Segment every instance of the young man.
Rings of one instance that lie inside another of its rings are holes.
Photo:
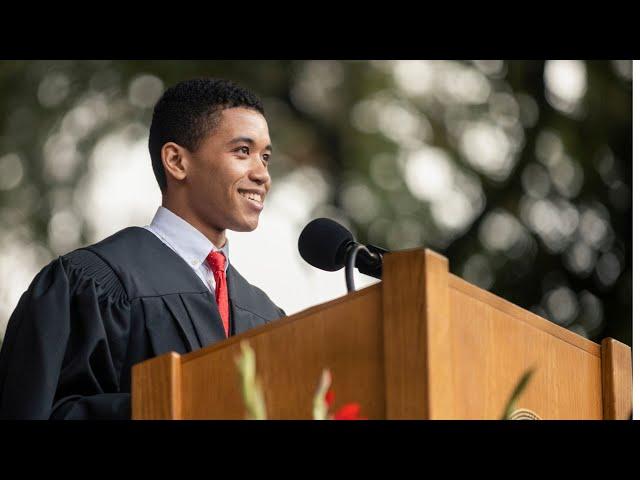
[[[260,289],[249,284],[229,263],[229,247],[225,231],[254,231],[271,183],[268,167],[272,147],[261,101],[254,94],[226,80],[199,79],[182,82],[166,91],[155,107],[150,130],[149,147],[154,172],[162,192],[162,205],[147,228],[129,227],[94,245],[78,249],[51,262],[34,279],[10,319],[0,354],[0,418],[45,419],[131,418],[131,366],[144,360],[173,350],[181,354],[201,348],[286,315]]]

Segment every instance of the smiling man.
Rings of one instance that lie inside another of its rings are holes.
[[[162,203],[148,227],[129,227],[96,244],[78,249],[51,262],[37,275],[11,316],[0,354],[0,418],[57,419],[131,418],[131,367],[137,363],[170,351],[181,353],[191,352],[286,315],[263,291],[247,282],[231,265],[226,229],[245,232],[256,229],[271,183],[268,167],[272,148],[262,103],[253,93],[225,80],[198,79],[182,82],[167,90],[155,106],[150,130],[149,147],[153,169],[162,193]]]

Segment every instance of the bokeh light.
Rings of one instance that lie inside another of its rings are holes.
[[[360,241],[390,249],[431,248],[449,257],[451,272],[595,341],[608,334],[631,345],[631,239],[631,62],[627,60],[599,61],[565,60],[531,61],[496,60],[256,61],[198,61],[178,62],[97,60],[0,62],[1,97],[4,118],[0,127],[0,338],[9,315],[36,272],[60,254],[101,239],[126,226],[148,224],[161,200],[150,163],[147,141],[152,108],[164,89],[187,77],[214,76],[233,79],[253,89],[263,98],[275,150],[270,168],[274,183],[256,232],[230,233],[231,259],[240,271],[289,313],[344,295],[343,272],[321,272],[304,263],[297,252],[297,236],[306,223],[319,215],[335,219],[353,231]],[[356,273],[358,289],[378,281]]]

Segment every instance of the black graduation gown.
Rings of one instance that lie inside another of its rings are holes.
[[[183,354],[225,339],[225,335],[215,298],[188,264],[147,229],[129,227],[94,245],[76,250],[53,261],[40,271],[20,300],[9,321],[0,353],[0,418],[21,419],[94,419],[104,418],[127,419],[131,418],[131,367],[144,360],[172,351]],[[227,273],[232,334],[237,334],[284,316],[284,311],[276,306],[263,291],[247,282],[230,264]]]

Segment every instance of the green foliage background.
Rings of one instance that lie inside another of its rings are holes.
[[[562,110],[551,98],[545,83],[545,61],[474,62],[470,61],[405,62],[377,61],[3,61],[0,67],[0,175],[10,175],[15,161],[5,156],[18,153],[23,171],[20,183],[0,190],[0,228],[5,234],[19,227],[54,257],[48,231],[56,196],[50,193],[62,187],[73,190],[86,172],[89,155],[99,139],[129,122],[149,125],[152,109],[148,96],[160,84],[164,88],[181,80],[198,76],[227,77],[255,90],[264,100],[276,153],[271,169],[275,179],[297,168],[310,165],[322,171],[331,189],[328,198],[313,214],[331,216],[349,225],[360,240],[391,249],[427,246],[449,257],[452,272],[596,341],[609,335],[631,345],[631,202],[632,116],[630,62],[585,61],[587,89],[574,111]],[[477,214],[461,228],[451,230],[430,199],[409,186],[407,170],[413,152],[427,146],[446,156],[449,167],[475,189]],[[75,160],[64,174],[47,173],[43,153],[54,130],[59,128],[67,113],[97,95],[105,106],[98,123],[86,118],[75,141]],[[493,125],[514,147],[512,166],[501,171],[488,171],[473,159],[473,142],[465,146],[472,125]],[[531,206],[537,201],[538,227],[531,219]],[[568,298],[574,309],[568,312],[556,306]],[[78,244],[87,242],[84,226]],[[555,212],[558,222],[546,222]]]

